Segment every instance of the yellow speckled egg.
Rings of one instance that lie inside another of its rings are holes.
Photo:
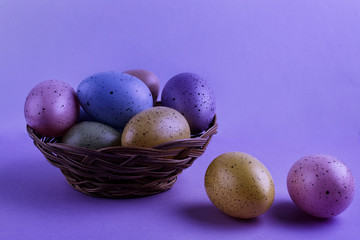
[[[252,156],[245,153],[237,152],[229,152],[219,156],[212,161],[207,170],[205,176],[205,187],[207,195],[213,204],[224,213],[237,218],[247,219],[256,217],[266,212],[271,206],[273,202],[275,194],[274,184],[271,176],[266,167],[258,160]]]
[[[123,131],[121,140],[123,146],[128,146],[151,147],[164,143],[180,139],[190,138],[190,128],[188,123],[181,113],[171,108],[159,106],[160,107],[154,107],[143,111],[137,114],[128,122]]]

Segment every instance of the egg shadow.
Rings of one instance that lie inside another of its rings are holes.
[[[320,226],[329,226],[329,224],[334,223],[336,220],[332,218],[320,218],[314,217],[305,213],[299,209],[296,205],[289,200],[279,200],[274,202],[274,204],[269,211],[269,217],[275,220],[280,222],[285,225],[292,226],[298,226],[300,225],[304,227],[311,228],[317,228]]]
[[[186,205],[179,209],[180,213],[186,218],[187,218],[191,221],[194,221],[198,224],[205,226],[209,226],[219,228],[240,228],[246,225],[247,229],[252,226],[258,226],[261,222],[260,218],[245,219],[241,219],[229,216],[218,210],[215,206],[210,203],[194,203],[196,204]]]

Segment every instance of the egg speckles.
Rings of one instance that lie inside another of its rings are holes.
[[[190,129],[188,124],[185,118],[177,111],[173,109],[166,107],[154,107],[143,111],[134,116],[129,122],[124,129],[122,136],[122,146],[128,146],[151,147],[164,143],[180,139],[190,138]]]
[[[239,218],[254,218],[266,212],[271,206],[274,200],[275,190],[272,178],[269,172],[261,162],[255,158],[247,154],[239,152],[230,152],[221,155],[212,161],[207,170],[205,176],[205,186],[206,192],[209,198],[214,205],[223,212],[231,216]]]
[[[180,73],[171,78],[166,84],[162,92],[161,99],[163,105],[169,107],[173,108],[182,113],[187,120],[190,126],[192,134],[197,134],[207,129],[211,123],[215,115],[216,106],[214,93],[205,80],[199,75],[192,73]]]
[[[140,69],[134,69],[132,70],[128,70],[124,72],[126,73],[136,77],[141,80],[147,85],[150,90],[153,97],[154,104],[156,102],[159,94],[160,84],[158,77],[152,72],[146,70]]]
[[[351,172],[343,162],[332,156],[323,154],[314,154],[302,158],[295,162],[289,171],[287,179],[287,186],[289,194],[294,203],[301,209],[308,214],[316,217],[325,218],[336,216],[342,212],[351,204],[354,194],[354,180]]]
[[[140,112],[153,106],[153,101],[151,93],[149,89],[144,82],[135,77],[125,73],[111,72],[103,72],[92,75],[82,81],[78,87],[77,94],[81,105],[85,111],[88,114],[97,121],[104,123],[117,129],[122,130],[131,117]]]
[[[31,90],[26,99],[24,109],[25,118],[28,125],[41,135],[48,137],[56,137],[61,135],[69,128],[76,123],[79,113],[80,106],[77,99],[74,89],[68,84],[59,80],[48,80],[40,83]]]
[[[121,142],[121,133],[115,129],[111,127],[101,123],[88,121],[85,121],[77,124],[70,128],[62,138],[61,142],[67,144],[96,150],[99,149],[112,146],[120,146]]]

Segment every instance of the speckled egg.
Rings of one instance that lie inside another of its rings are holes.
[[[144,82],[129,74],[110,71],[108,72],[103,72],[92,75],[83,80],[78,87],[77,94],[81,105],[85,111],[88,114],[97,121],[104,123],[117,129],[122,130],[128,121],[136,114],[153,106],[153,102],[151,92]]]
[[[166,107],[154,107],[143,111],[134,116],[129,122],[124,129],[122,136],[122,146],[128,146],[151,147],[161,144],[180,139],[190,138],[190,129],[188,124],[185,118],[177,111],[173,109]]]
[[[354,179],[351,172],[343,162],[332,156],[324,154],[313,154],[299,159],[291,168],[288,173],[287,182],[287,186],[290,197],[297,206],[306,213],[313,216],[321,218],[327,218],[335,216],[343,212],[352,202],[354,195]]]
[[[216,106],[214,93],[206,81],[199,75],[192,73],[180,73],[171,78],[166,84],[162,92],[161,99],[162,105],[173,108],[182,113],[187,120],[190,126],[192,134],[198,134],[209,128],[210,125],[215,115]]]
[[[157,100],[159,94],[160,84],[158,77],[152,72],[146,70],[140,69],[135,69],[131,70],[128,70],[124,72],[127,73],[131,75],[136,77],[141,80],[147,85],[151,92],[153,99],[154,104]]]
[[[213,204],[224,213],[237,218],[247,219],[256,217],[266,212],[271,206],[273,202],[275,194],[274,184],[271,176],[266,167],[258,160],[252,156],[245,153],[237,152],[229,152],[219,156],[213,160],[207,169],[205,176],[205,187],[207,195]]]
[[[25,118],[28,125],[36,131],[39,135],[46,137],[55,137],[60,136],[67,130],[76,123],[79,113],[79,108],[80,106],[74,89],[68,84],[59,80],[46,80],[35,86],[29,93],[26,99],[24,109]]]
[[[101,123],[88,121],[85,121],[77,124],[70,128],[62,138],[60,142],[75,146],[77,146],[96,150],[99,149],[114,146],[121,146],[121,133],[115,129],[111,127]]]
[[[77,123],[87,121],[94,121],[96,120],[92,118],[89,114],[85,112],[83,108],[80,105],[80,111],[78,119],[77,118]]]

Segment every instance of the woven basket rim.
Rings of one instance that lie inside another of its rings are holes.
[[[119,153],[124,154],[127,152],[132,152],[136,151],[140,153],[149,154],[153,153],[156,154],[161,152],[165,150],[166,151],[179,145],[183,146],[185,144],[191,146],[199,146],[203,145],[207,138],[217,133],[218,124],[217,121],[217,116],[215,115],[213,120],[208,129],[201,133],[190,138],[180,139],[171,141],[152,147],[123,146],[116,146],[108,147],[96,150],[67,144],[58,142],[51,142],[53,141],[57,141],[55,137],[54,138],[48,137],[42,137],[35,132],[29,125],[26,125],[27,132],[32,139],[41,145],[45,145],[48,147],[54,147],[62,149],[64,151],[76,152],[87,153],[91,155],[98,153],[106,154],[106,152],[110,151],[114,151],[118,150]]]

